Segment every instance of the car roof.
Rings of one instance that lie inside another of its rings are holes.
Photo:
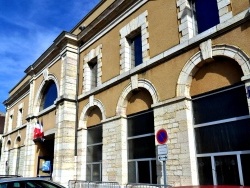
[[[7,182],[16,181],[20,181],[35,180],[41,180],[46,181],[48,180],[44,178],[34,177],[1,177],[0,180],[0,182]]]

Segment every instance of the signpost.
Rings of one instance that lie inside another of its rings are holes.
[[[163,162],[163,170],[164,182],[164,186],[165,188],[167,187],[167,183],[166,168],[166,161],[168,157],[168,148],[166,144],[164,143],[166,143],[168,139],[168,135],[165,129],[161,129],[159,130],[158,130],[156,134],[156,138],[159,144],[160,144],[162,145],[157,145],[158,156],[158,160]]]

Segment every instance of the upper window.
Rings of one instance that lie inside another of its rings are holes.
[[[131,64],[131,68],[135,67],[139,65],[143,62],[142,55],[142,44],[141,33],[140,33],[136,35],[130,39],[129,37],[128,39],[130,46],[130,54]]]
[[[18,110],[17,121],[17,126],[21,126],[22,124],[23,112],[23,108],[19,108]]]
[[[42,106],[41,104],[42,110],[45,109],[54,104],[55,99],[56,101],[57,95],[57,89],[56,84],[52,81],[50,81],[46,87],[43,93]]]
[[[8,122],[8,131],[11,131],[12,130],[13,122],[13,115],[14,111],[13,110],[10,114]]]
[[[197,25],[197,33],[200,33],[211,28],[212,27],[218,24],[219,24],[220,20],[219,19],[219,15],[217,3],[217,0],[211,0],[207,1],[201,0],[190,0],[190,2],[193,12],[193,17],[196,23],[195,25]]]
[[[102,65],[102,45],[100,45],[95,48],[95,49],[90,50],[90,52],[84,57],[83,74],[83,92],[86,92],[97,87],[101,84],[101,80],[102,72],[101,73]]]
[[[180,42],[184,42],[189,39],[193,37],[197,34],[201,33],[213,27],[220,23],[222,23],[228,20],[233,17],[231,6],[231,2],[228,0],[208,0],[210,1],[202,0],[175,0],[177,1],[178,13],[179,26],[180,38]]]
[[[121,40],[120,38],[120,43],[121,47],[120,54],[121,59],[120,60],[120,73],[122,73],[128,71],[133,68],[145,62],[150,59],[149,52],[149,45],[148,41],[149,37],[148,27],[147,16],[147,12],[142,13],[142,14],[135,18],[121,29],[120,32]]]
[[[97,58],[92,59],[89,63],[88,63],[90,71],[90,88],[92,89],[96,87],[97,87]]]

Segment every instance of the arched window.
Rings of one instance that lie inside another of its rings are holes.
[[[43,96],[41,106],[41,110],[45,109],[54,104],[55,99],[56,101],[57,95],[57,91],[56,84],[52,81],[50,81],[47,85],[43,93]]]

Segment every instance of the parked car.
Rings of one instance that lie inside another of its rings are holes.
[[[6,178],[1,178],[0,181],[0,188],[65,188],[65,187],[49,180],[43,179],[45,178],[31,177],[10,177]]]

